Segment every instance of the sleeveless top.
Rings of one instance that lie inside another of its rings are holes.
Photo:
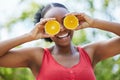
[[[80,58],[79,63],[75,65],[70,68],[65,67],[56,62],[55,60],[48,49],[46,49],[44,50],[44,54],[41,68],[40,69],[39,73],[36,79],[37,80],[96,80],[95,76],[91,63],[91,61],[88,55],[83,48],[78,47]]]

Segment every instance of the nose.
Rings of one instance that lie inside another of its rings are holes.
[[[64,31],[65,29],[65,28],[62,24],[60,27],[60,31]]]

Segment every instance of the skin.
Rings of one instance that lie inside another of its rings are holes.
[[[96,28],[112,32],[118,35],[119,36],[106,41],[102,41],[88,44],[82,47],[88,54],[92,62],[93,69],[94,67],[98,62],[113,56],[119,54],[120,52],[120,36],[119,38],[120,32],[120,24],[101,20],[93,19],[83,13],[68,13],[68,11],[66,9],[58,7],[53,7],[55,8],[52,8],[48,11],[47,12],[44,17],[40,22],[36,24],[34,29],[30,32],[20,36],[5,41],[1,41],[0,44],[0,66],[3,67],[12,67],[10,68],[16,67],[14,68],[21,67],[26,67],[30,68],[33,73],[34,76],[36,77],[38,74],[41,66],[44,53],[44,49],[40,47],[35,47],[18,49],[16,50],[12,48],[16,48],[15,47],[25,43],[28,42],[39,39],[46,38],[50,37],[55,43],[56,44],[52,47],[48,48],[51,54],[56,61],[60,64],[65,67],[70,68],[79,62],[80,59],[79,54],[77,49],[71,42],[71,41],[74,31],[68,30],[65,28],[64,27],[63,22],[63,18],[67,15],[73,14],[74,15],[78,18],[80,22],[80,26],[75,30],[77,30],[90,27],[92,28]],[[50,20],[56,20],[61,24],[61,28],[60,32],[56,35],[55,36],[51,36],[45,33],[44,30],[44,26],[47,21],[49,21]],[[68,33],[67,37],[61,38],[59,37],[62,35],[66,34]]]

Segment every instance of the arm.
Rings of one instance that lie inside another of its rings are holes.
[[[117,23],[103,20],[95,19],[94,19],[83,13],[76,13],[77,16],[80,22],[80,27],[79,25],[78,29],[85,28],[96,28],[108,31],[112,32],[118,35],[120,35],[120,30],[119,32],[120,28],[120,23]]]
[[[120,34],[120,30],[119,32],[120,28],[120,23],[118,23],[107,21],[96,19],[94,19],[90,17],[85,14],[81,13],[77,13],[79,14],[75,14],[78,18],[80,22],[80,27],[79,25],[78,29],[85,28],[96,28],[101,29],[103,30],[112,32],[118,35],[118,36],[113,38],[109,40],[103,41],[98,42],[87,45],[85,48],[86,49],[88,53],[91,58],[91,59],[93,62],[93,64],[95,64],[100,61],[116,55],[119,54],[120,54],[120,36],[119,38]]]
[[[0,42],[0,57],[1,57],[7,53],[10,49],[15,47],[26,42],[32,41],[32,39],[28,34],[24,34],[24,35],[11,39],[3,41]]]
[[[84,46],[84,48],[88,54],[92,62],[93,66],[94,66],[99,62],[103,60],[108,59],[110,57],[112,57],[118,54],[120,54],[120,37],[115,37],[113,38],[108,40],[102,41],[91,43],[87,45]]]
[[[102,20],[94,19],[93,24],[91,25],[93,28],[97,28],[108,31],[112,32],[120,36],[120,23],[111,22]]]
[[[44,23],[48,20],[42,20],[42,21],[36,24],[34,29],[30,32],[21,36],[11,39],[0,42],[0,66],[3,67],[27,67],[29,66],[31,62],[29,62],[35,60],[32,58],[36,57],[36,53],[41,53],[41,57],[42,55],[42,53],[43,49],[41,48],[30,48],[15,50],[12,49],[15,48],[15,47],[27,42],[28,42],[38,39],[49,37],[49,35],[45,34],[44,31]],[[42,60],[42,57],[41,58]]]
[[[27,49],[21,49],[17,50],[13,49],[13,48],[22,44],[33,40],[31,36],[28,34],[24,34],[24,35],[11,39],[0,42],[0,66],[3,67],[28,67],[28,66],[30,59],[31,49],[29,48],[30,49],[25,48]]]
[[[118,36],[113,38],[109,40],[98,42],[95,47],[95,53],[94,57],[96,61],[95,63],[99,62],[100,61],[108,58],[114,56],[118,54],[120,54],[120,30],[119,32],[120,28],[120,23],[117,23],[103,20],[95,19],[94,19],[92,24],[90,25],[94,28],[96,28],[108,31],[112,32],[118,35]]]

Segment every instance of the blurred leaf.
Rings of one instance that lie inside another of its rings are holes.
[[[94,4],[93,5],[94,1],[95,0],[88,0],[88,2],[90,6],[89,11],[92,13],[95,11]]]
[[[109,3],[110,0],[104,0],[104,6],[107,7],[108,7]]]
[[[75,31],[74,34],[72,41],[75,45],[83,44],[87,42],[88,42],[86,35],[86,34],[85,30],[78,30],[80,31]]]

